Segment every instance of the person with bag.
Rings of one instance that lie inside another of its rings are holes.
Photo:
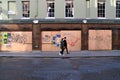
[[[64,49],[65,49],[63,41],[63,38],[61,38],[60,45],[61,52],[60,50],[59,55],[63,55]]]

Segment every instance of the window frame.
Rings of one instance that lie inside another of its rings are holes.
[[[29,18],[30,16],[30,1],[22,1],[22,17],[25,18]]]
[[[65,13],[64,14],[65,14],[65,18],[71,18],[71,19],[74,18],[74,0],[65,0]],[[68,7],[67,9],[66,7]],[[68,6],[67,6],[68,3]],[[69,5],[69,4],[71,4]],[[70,6],[70,7],[69,6]],[[68,11],[68,12],[67,11]]]
[[[97,5],[97,17],[100,18],[106,18],[106,5],[105,7],[106,3],[105,0],[98,0]]]
[[[47,17],[46,18],[48,19],[51,18],[49,19],[53,18],[54,20],[55,16],[55,1],[53,0],[46,0],[47,8]]]
[[[116,18],[120,18],[120,4],[120,0],[116,0]],[[117,5],[117,1],[118,3],[119,5]],[[119,9],[117,9],[118,7]]]

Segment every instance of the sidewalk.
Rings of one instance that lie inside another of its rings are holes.
[[[110,51],[84,51],[74,52],[70,52],[70,54],[66,54],[66,53],[65,51],[65,56],[59,55],[59,52],[56,51],[52,52],[43,52],[39,51],[25,52],[0,52],[0,57],[33,57],[48,58],[60,58],[64,57],[62,58],[67,57],[71,58],[84,57],[120,57],[120,50],[114,50]]]

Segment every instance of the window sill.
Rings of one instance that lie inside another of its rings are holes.
[[[55,19],[55,17],[47,17],[44,19]]]
[[[106,17],[98,17],[98,19],[106,19]]]
[[[31,19],[28,17],[23,17],[20,19]]]
[[[120,18],[114,18],[116,19],[120,19]]]
[[[65,17],[65,19],[74,19],[74,17]]]

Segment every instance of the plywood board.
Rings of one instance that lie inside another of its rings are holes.
[[[42,33],[43,37],[41,38],[43,38],[46,33],[47,36],[47,33],[50,37],[51,38],[48,38],[52,40],[48,40],[48,42],[43,41],[42,39],[43,42],[42,43],[42,51],[60,51],[60,47],[58,46],[60,43],[60,39],[65,36],[67,37],[67,39],[68,47],[69,51],[80,51],[81,49],[81,31],[50,31],[52,32],[48,31],[50,32],[44,31]],[[51,41],[53,43],[50,43],[49,41]],[[52,41],[56,42],[54,44]]]
[[[58,45],[60,44],[60,37],[56,36],[59,34],[60,36],[60,32],[58,31],[43,31],[42,34],[42,51],[59,51],[60,48],[58,48],[60,47],[55,44],[59,44]],[[53,42],[54,40],[54,44]]]
[[[49,44],[45,43],[45,45],[43,42],[42,47],[42,51],[51,51],[51,44]]]
[[[25,44],[15,43],[10,44],[12,45],[7,44],[1,45],[1,51],[32,51],[32,44]]]
[[[0,43],[1,47],[0,50],[3,51],[32,51],[32,32],[1,32],[2,35],[6,34],[9,36],[6,38],[7,40],[6,44],[3,40],[5,38],[2,36],[3,39],[2,40],[1,45]]]
[[[42,33],[42,43],[52,43],[51,31],[42,31],[41,35]]]
[[[112,31],[110,30],[89,30],[89,50],[111,50],[112,48]]]
[[[66,37],[67,38],[68,48],[69,51],[80,51],[81,49],[81,31],[61,31],[61,37]]]

